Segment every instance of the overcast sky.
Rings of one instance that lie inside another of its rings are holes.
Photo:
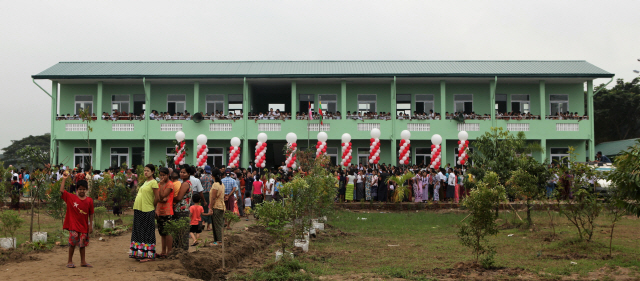
[[[2,1],[0,12],[0,92],[3,102],[0,148],[9,145],[11,140],[50,132],[50,98],[33,84],[30,77],[61,61],[201,61],[224,60],[585,60],[626,80],[634,78],[633,69],[640,69],[640,0],[619,1],[387,1],[169,1]],[[51,81],[38,80],[45,89],[51,90]],[[594,84],[604,83],[609,80],[599,79]]]

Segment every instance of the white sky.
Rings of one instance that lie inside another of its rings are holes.
[[[30,77],[61,61],[200,61],[223,60],[585,60],[628,81],[637,76],[632,71],[640,68],[640,15],[640,0],[617,1],[356,1],[176,1],[17,1],[1,0],[0,16],[0,95],[3,101],[0,148],[9,145],[11,140],[50,132],[50,99],[32,83]],[[39,80],[41,86],[50,91],[51,81]],[[606,83],[609,79],[599,79],[594,84]]]

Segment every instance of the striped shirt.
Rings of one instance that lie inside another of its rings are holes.
[[[225,188],[225,195],[230,194],[234,187],[237,188],[237,185],[236,180],[230,177],[226,177],[222,179],[222,182]]]

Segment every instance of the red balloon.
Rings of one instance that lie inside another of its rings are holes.
[[[291,147],[296,147],[297,145],[297,143],[293,143],[292,142]]]
[[[352,158],[352,156],[349,156],[348,159],[351,160]]]
[[[435,145],[431,145],[431,149],[434,150],[435,149]]]

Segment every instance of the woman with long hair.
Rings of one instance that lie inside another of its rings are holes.
[[[147,164],[144,169],[145,182],[139,190],[133,205],[134,214],[129,257],[134,258],[142,262],[154,261],[156,256],[155,217],[155,212],[156,206],[160,199],[159,194],[159,186],[154,176],[156,167],[152,164]]]
[[[160,201],[156,207],[156,212],[158,227],[158,231],[161,237],[161,253],[157,255],[160,258],[166,258],[172,249],[172,238],[165,229],[165,224],[170,221],[173,214],[173,184],[169,178],[169,169],[163,166],[159,171],[160,182],[159,185],[159,191]]]
[[[182,182],[178,193],[174,199],[174,212],[173,219],[178,220],[184,218],[190,219],[190,213],[189,209],[193,195],[190,179],[190,175],[193,173],[190,166],[186,165],[179,170],[179,175]],[[183,233],[178,237],[173,237],[175,247],[178,247],[188,251],[189,245],[189,232],[190,226],[188,223],[183,230]]]

